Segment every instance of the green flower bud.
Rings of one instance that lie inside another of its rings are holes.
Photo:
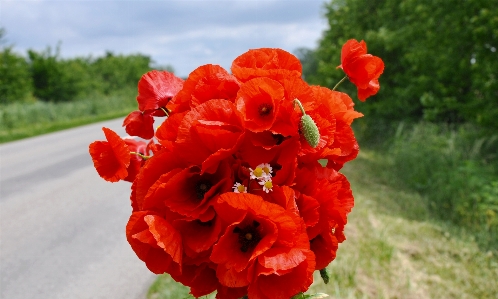
[[[301,118],[301,126],[302,132],[306,140],[310,146],[314,148],[317,146],[320,139],[320,134],[317,125],[309,115],[303,115]]]
[[[317,126],[313,119],[308,115],[306,114],[302,105],[298,99],[294,99],[294,104],[298,104],[299,107],[303,115],[301,118],[301,131],[309,145],[314,148],[318,145],[320,138],[320,134]]]

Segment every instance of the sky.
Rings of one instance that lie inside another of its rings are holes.
[[[186,0],[180,1],[108,0],[94,1],[58,0],[0,0],[0,26],[6,30],[5,38],[8,44],[13,45],[15,51],[25,55],[27,49],[41,51],[50,46],[54,49],[60,41],[60,55],[66,58],[76,57],[101,56],[108,50],[116,54],[134,54],[139,53],[151,56],[156,66],[171,65],[178,76],[185,77],[198,66],[209,63],[218,64],[227,69],[236,57],[250,49],[263,47],[280,48],[292,52],[301,47],[315,48],[327,24],[324,15],[324,0]]]

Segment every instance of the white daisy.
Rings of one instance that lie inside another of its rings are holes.
[[[247,193],[247,187],[243,185],[240,183],[236,182],[232,188],[233,188],[233,192],[236,193]]]
[[[269,163],[260,163],[255,169],[249,168],[250,172],[250,178],[260,180],[267,179],[271,178],[272,174],[272,168]]]
[[[260,179],[259,184],[263,186],[263,191],[266,191],[264,192],[269,193],[269,191],[272,191],[273,185],[271,179],[272,178],[265,178],[261,180]]]

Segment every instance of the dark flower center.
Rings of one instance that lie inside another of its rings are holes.
[[[198,199],[203,199],[205,195],[209,190],[212,186],[211,182],[206,180],[201,180],[199,181],[198,181],[195,187],[196,194]]]
[[[201,220],[196,220],[197,224],[200,224],[198,225],[206,227],[210,227],[212,226],[214,221],[213,220],[209,220],[205,222],[199,221]]]
[[[272,111],[273,108],[272,105],[268,104],[261,104],[258,108],[258,112],[260,116],[265,116],[269,115]]]
[[[238,240],[240,245],[241,245],[240,249],[242,252],[246,252],[250,249],[254,249],[261,239],[262,239],[257,227],[259,227],[260,223],[254,220],[253,223],[244,227],[245,228],[235,227],[232,233],[236,233],[239,235]]]
[[[272,136],[275,141],[276,145],[280,145],[284,140],[284,136],[280,134],[273,134]]]

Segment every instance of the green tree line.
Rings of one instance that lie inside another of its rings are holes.
[[[28,50],[26,57],[16,52],[12,46],[2,46],[0,54],[0,104],[38,100],[49,102],[67,102],[98,94],[103,95],[108,95],[116,91],[126,88],[135,88],[141,76],[151,69],[152,60],[149,56],[141,54],[123,55],[117,55],[109,51],[103,57],[80,57],[68,59],[61,58],[59,45],[54,49],[48,47],[42,51]],[[4,34],[5,30],[1,30],[0,37]]]
[[[494,0],[331,0],[325,7],[329,28],[325,31],[316,50],[300,49],[297,53],[303,60],[305,78],[312,83],[327,85],[331,87],[342,78],[343,73],[335,68],[340,64],[340,50],[345,41],[351,38],[367,41],[368,53],[381,57],[385,63],[385,70],[380,79],[381,89],[377,96],[370,99],[368,105],[358,105],[358,109],[375,119],[396,120],[427,120],[435,122],[454,123],[470,122],[494,129],[498,128],[498,3]],[[345,84],[340,88],[354,93],[354,86]]]

